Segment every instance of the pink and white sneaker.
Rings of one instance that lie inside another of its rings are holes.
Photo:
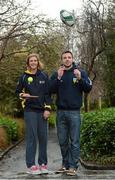
[[[34,175],[38,175],[42,173],[41,172],[39,166],[34,165],[29,168],[28,169],[27,173],[30,174]]]
[[[40,166],[41,175],[42,174],[48,174],[48,172],[47,165],[43,164]]]

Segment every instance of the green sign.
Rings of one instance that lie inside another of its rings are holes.
[[[71,27],[72,26],[75,24],[75,18],[74,14],[65,10],[61,10],[60,13],[60,17],[63,23],[66,24],[66,25]]]

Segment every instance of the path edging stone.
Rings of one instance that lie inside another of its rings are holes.
[[[2,160],[5,155],[12,149],[22,142],[24,139],[23,137],[22,139],[21,139],[14,144],[10,146],[5,150],[1,153],[0,154],[0,160]]]
[[[115,165],[109,165],[111,166],[107,165],[108,166],[101,165],[91,164],[86,162],[81,158],[80,157],[80,162],[86,169],[95,170],[115,170]]]

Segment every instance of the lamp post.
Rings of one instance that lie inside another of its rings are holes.
[[[70,47],[71,47],[72,52],[73,50],[73,45],[74,47],[73,43],[73,39],[72,35],[73,35],[71,32],[72,29],[70,28],[73,28],[76,23],[76,19],[74,14],[74,10],[71,12],[70,12],[66,10],[61,10],[60,13],[60,18],[62,22],[66,25],[67,39],[67,47],[69,51]],[[71,46],[70,43],[70,39],[71,41]]]

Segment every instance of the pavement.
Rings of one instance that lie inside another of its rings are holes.
[[[56,133],[56,129],[51,129],[49,130],[48,147],[48,162],[49,174],[47,175],[29,175],[25,172],[27,171],[25,163],[25,141],[23,141],[15,146],[15,147],[10,149],[0,161],[0,179],[20,179],[24,180],[29,179],[51,179],[49,180],[56,179],[83,179],[87,180],[92,179],[103,179],[103,180],[107,179],[111,179],[111,180],[115,179],[115,170],[93,170],[85,168],[83,165],[79,164],[79,169],[78,167],[77,175],[73,177],[74,176],[68,176],[65,174],[57,174],[55,173],[58,168],[60,168],[61,164],[61,157],[60,150],[58,142]]]

